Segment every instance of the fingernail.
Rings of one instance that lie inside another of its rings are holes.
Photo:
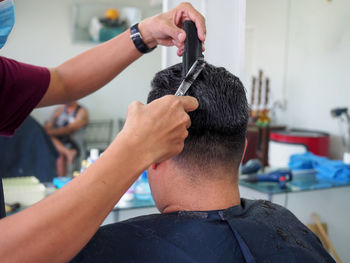
[[[178,36],[179,41],[182,41],[184,33],[183,35],[183,33],[179,33]]]

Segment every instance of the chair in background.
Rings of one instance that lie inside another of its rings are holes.
[[[86,158],[89,154],[90,150],[94,148],[99,150],[99,152],[103,152],[108,146],[111,142],[112,141],[113,129],[114,122],[113,119],[108,119],[106,120],[91,120],[86,128],[84,139],[85,149],[85,156]]]

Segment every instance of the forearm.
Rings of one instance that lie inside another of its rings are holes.
[[[130,38],[130,29],[126,31],[113,39],[81,54],[71,59],[59,66],[50,70],[50,83],[46,93],[38,105],[39,107],[68,102],[79,99],[97,90],[107,83],[117,75],[131,63],[141,56],[141,53],[138,51]],[[158,44],[169,46],[176,45],[178,48],[177,54],[180,55],[184,52],[184,43],[186,36],[182,27],[184,21],[188,19],[194,21],[198,29],[198,36],[200,40],[204,42],[205,38],[205,24],[204,17],[200,14],[188,3],[182,3],[177,7],[165,13],[144,20],[139,23],[139,30],[143,40],[148,47],[151,48]]]
[[[104,155],[80,176],[44,200],[25,210],[0,221],[0,257],[2,262],[65,262],[72,258],[88,241],[123,194],[138,176],[152,161],[146,156],[138,157],[136,145],[127,144],[128,141],[117,138],[109,148],[105,151]],[[21,253],[15,253],[20,249]]]
[[[85,109],[81,109],[80,113],[79,111],[78,113],[75,120],[71,123],[66,126],[54,128],[55,127],[47,128],[47,133],[52,136],[60,136],[69,135],[85,127],[88,123],[88,117]]]
[[[110,81],[132,62],[141,56],[141,55],[136,49],[130,38],[130,32],[128,30],[117,37],[107,42],[85,52],[61,65],[56,69],[61,78],[68,92],[73,92],[73,100],[91,93],[104,85]]]
[[[51,129],[48,130],[48,134],[51,136],[61,136],[68,135],[74,132],[75,132],[75,130],[67,126],[65,127],[63,127]]]
[[[53,127],[53,123],[50,121],[49,121],[45,123],[44,126],[45,129],[52,129]]]
[[[137,51],[130,37],[130,31],[128,30],[118,36],[83,53],[67,61],[55,68],[51,69],[51,79],[48,91],[56,94],[44,97],[39,106],[45,106],[55,104],[60,104],[79,99],[95,91],[103,86],[110,81],[130,64],[142,55]]]

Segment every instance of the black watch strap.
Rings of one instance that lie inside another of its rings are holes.
[[[150,52],[156,48],[156,46],[152,48],[149,48],[144,42],[138,28],[138,23],[130,27],[130,37],[138,51],[144,54]]]

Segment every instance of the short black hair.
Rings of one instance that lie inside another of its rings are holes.
[[[205,67],[186,94],[195,97],[199,102],[199,107],[196,111],[189,113],[192,123],[189,129],[189,136],[186,138],[184,150],[173,159],[185,166],[191,167],[196,166],[205,169],[209,166],[212,167],[220,163],[231,164],[238,168],[244,149],[246,132],[249,114],[246,92],[243,85],[239,79],[224,68],[211,65],[207,63]],[[148,96],[148,103],[165,95],[174,94],[182,81],[182,64],[180,63],[161,71],[156,74],[151,83],[152,88]]]

